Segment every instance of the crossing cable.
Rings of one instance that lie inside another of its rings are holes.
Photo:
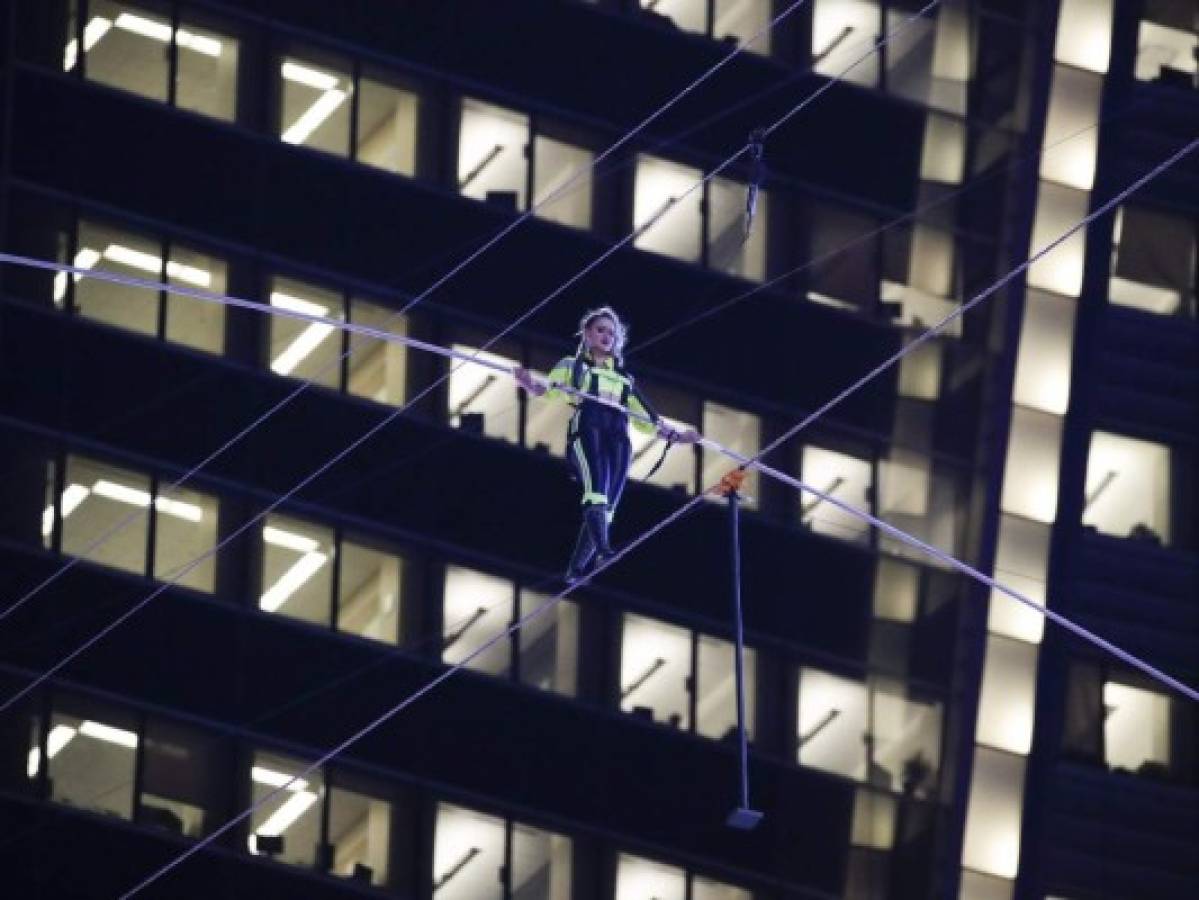
[[[527,210],[392,315],[388,321],[399,318],[423,301],[530,218],[539,210],[564,194],[579,180],[739,55],[754,44],[808,1],[795,0],[786,9],[772,19],[745,42],[740,43],[712,66],[639,123],[585,166],[580,167],[564,182],[539,202],[532,203]],[[291,392],[204,458],[166,488],[165,495],[169,497],[191,478],[306,391],[313,382],[304,380]],[[1,622],[76,565],[79,560],[140,518],[143,510],[136,509],[99,536],[80,552],[11,605],[0,611]],[[314,380],[339,365],[353,352],[348,349],[315,374]],[[130,286],[151,287],[153,282],[137,279],[129,279],[120,283]],[[16,262],[20,258],[0,253],[0,261]],[[65,270],[78,274],[95,274],[89,270],[81,271],[73,267]],[[190,291],[174,291],[187,296],[200,296]]]
[[[118,627],[195,568],[211,557],[345,458],[439,386],[468,361],[463,359],[452,369],[439,377],[410,400],[389,414],[250,519],[240,525],[231,533],[178,570],[174,575],[24,687],[0,704],[0,714],[6,710]],[[608,248],[590,263],[491,338],[471,356],[470,361],[475,363],[480,355],[543,308],[654,224],[674,205],[701,188],[752,149],[746,144],[676,197],[645,223]],[[792,108],[777,124],[790,119],[818,99],[842,78],[942,1],[932,0],[923,9],[900,23],[866,53],[859,55],[833,79],[811,93]],[[219,301],[219,297],[175,286],[176,293]],[[20,262],[26,258],[0,252],[0,262]],[[38,260],[36,267],[47,268],[50,264]]]
[[[702,445],[738,460],[741,468],[752,468],[818,498],[957,569],[964,574],[1028,606],[1032,610],[1199,703],[1199,693],[1079,625],[998,582],[956,558],[851,505],[760,462],[764,456],[901,358],[920,342],[909,345],[834,398],[816,413],[803,419],[779,439],[749,457],[704,438]],[[633,550],[695,508],[705,496],[702,492],[646,531],[574,584],[568,584],[564,589],[479,646],[459,662],[425,684],[320,757],[308,767],[147,876],[119,899],[126,900],[141,892],[287,790],[290,785],[306,777],[452,677],[473,660],[548,610],[577,587],[585,584]],[[926,331],[920,339],[927,339],[1012,280],[1077,232],[1199,146],[1199,137],[1027,259],[974,298]]]

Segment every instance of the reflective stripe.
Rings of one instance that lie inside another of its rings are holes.
[[[582,502],[583,506],[595,504],[602,505],[607,505],[607,498],[605,494],[600,493],[588,492],[583,495]]]
[[[581,448],[581,442],[576,439],[572,444],[572,449],[575,454],[578,467],[583,484],[584,494],[584,503],[586,502],[586,498],[592,494],[592,482],[588,464]]]

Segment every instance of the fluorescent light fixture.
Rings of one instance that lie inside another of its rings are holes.
[[[203,520],[203,511],[201,507],[185,502],[164,497],[158,497],[155,501],[155,506],[158,511],[197,524]]]
[[[56,725],[50,731],[47,741],[47,756],[52,759],[73,740],[77,733],[74,727],[63,725]],[[29,751],[27,763],[27,774],[29,778],[35,777],[40,769],[40,748],[34,747]]]
[[[347,92],[337,89],[325,91],[282,135],[281,140],[286,143],[293,144],[303,144],[312,134],[344,101],[347,96]]]
[[[322,91],[329,91],[338,87],[340,81],[339,77],[290,61],[282,63],[282,76],[291,81]]]
[[[264,541],[277,546],[303,553],[308,553],[318,550],[320,545],[316,540],[290,531],[272,526],[265,526],[262,531]]]
[[[266,785],[275,788],[282,788],[292,781],[293,776],[260,766],[252,766],[251,777],[254,782]],[[297,793],[307,789],[308,785],[304,779],[298,778],[287,789]]]
[[[324,566],[328,559],[324,553],[308,552],[289,568],[261,597],[259,603],[260,609],[267,612],[275,612],[318,571]]]
[[[148,507],[151,499],[149,492],[133,488],[102,479],[95,481],[92,490],[95,494],[120,502],[141,507]]]
[[[91,50],[111,28],[113,24],[111,20],[98,16],[92,18],[84,29],[84,47],[85,53]],[[64,71],[69,71],[74,68],[78,57],[78,40],[71,40],[66,46],[64,56]]]
[[[213,38],[194,34],[183,29],[178,29],[176,33],[176,41],[179,46],[188,48],[200,54],[216,58],[222,54],[222,46],[221,42]]]
[[[317,800],[317,796],[311,792],[303,791],[293,795],[255,831],[255,835],[266,836],[276,836],[281,834],[293,825]]]
[[[131,749],[136,749],[138,742],[138,736],[133,732],[89,720],[82,723],[79,728],[79,733],[97,740]]]
[[[289,375],[306,358],[335,330],[333,326],[321,324],[310,324],[271,362],[271,369],[278,374]],[[278,292],[272,292],[270,299],[271,305],[291,311],[314,316],[327,316],[330,310],[322,305]]]
[[[65,488],[61,497],[61,513],[64,519],[72,513],[90,494],[90,490],[82,485],[73,483]],[[53,506],[49,505],[43,512],[43,536],[49,536],[53,526]]]
[[[115,21],[115,27],[139,35],[169,44],[171,37],[171,29],[169,25],[123,11]]]
[[[86,247],[80,249],[76,254],[73,264],[76,268],[91,270],[99,261],[102,255],[97,251]],[[66,294],[66,273],[60,272],[55,275],[54,286],[54,299],[57,304],[61,303]],[[76,283],[83,277],[79,274],[74,274],[74,279]]]
[[[156,275],[161,272],[162,259],[154,254],[136,250],[117,244],[110,244],[104,251],[104,258]],[[211,283],[211,276],[208,271],[169,260],[166,267],[167,276],[202,287],[208,287]]]

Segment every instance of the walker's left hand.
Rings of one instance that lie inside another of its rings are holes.
[[[688,428],[683,431],[675,433],[675,439],[677,443],[692,445],[698,443],[700,439],[700,435],[694,429]]]

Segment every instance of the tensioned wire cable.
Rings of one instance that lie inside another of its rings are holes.
[[[561,196],[583,177],[740,54],[759,40],[808,0],[794,0],[794,2],[746,41],[739,44],[721,59],[587,164],[579,168],[562,184],[539,202],[531,204],[527,210],[392,315],[387,321],[398,319],[423,301],[530,218],[539,210]],[[196,474],[307,390],[312,385],[312,380],[301,382],[295,389],[193,466],[165,490],[164,496],[169,497]],[[80,558],[85,556],[141,517],[144,511],[136,509],[91,542],[78,556],[71,559],[13,603],[0,612],[0,623],[49,585],[75,566]],[[344,361],[353,350],[348,350],[317,372],[314,380]],[[122,283],[146,288],[151,282],[134,279]],[[0,261],[16,262],[16,258],[3,253]],[[72,272],[90,271],[71,268]],[[942,0],[936,0],[930,7]]]
[[[1078,231],[1122,202],[1125,198],[1194,150],[1199,144],[1198,137],[1066,231],[925,332],[917,340],[900,350],[752,457],[730,451],[715,442],[703,439],[703,445],[738,460],[741,468],[753,468],[795,488],[805,491],[931,556],[995,590],[1009,596],[1081,638],[1199,703],[1198,692],[1081,626],[938,549],[873,516],[761,463],[763,457],[920,345],[1020,275]],[[470,662],[550,608],[578,586],[585,583],[700,504],[705,494],[699,494],[599,565],[593,573],[566,588],[475,649],[468,656],[365,725],[305,769],[162,866],[121,896],[121,900],[135,896],[261,808],[298,780],[309,775],[457,673]]]
[[[491,338],[470,356],[439,377],[410,400],[393,411],[246,522],[180,569],[170,580],[166,581],[0,705],[0,713],[6,710],[118,627],[195,568],[229,544],[349,455],[443,383],[467,361],[478,363],[481,355],[654,224],[673,204],[664,207],[646,224],[636,229],[608,248],[591,262]],[[783,117],[788,120],[818,99],[849,72],[942,1],[932,0],[926,6],[891,30],[879,43],[857,58],[839,74],[803,99]],[[678,203],[702,187],[750,150],[747,143],[673,200]],[[34,267],[79,272],[78,267],[34,261]],[[204,299],[214,299],[206,292],[172,286],[175,292]],[[26,262],[27,258],[0,253],[0,262]],[[123,283],[132,284],[141,280],[122,277]],[[293,313],[273,307],[273,314]],[[430,350],[435,346],[417,342]]]

